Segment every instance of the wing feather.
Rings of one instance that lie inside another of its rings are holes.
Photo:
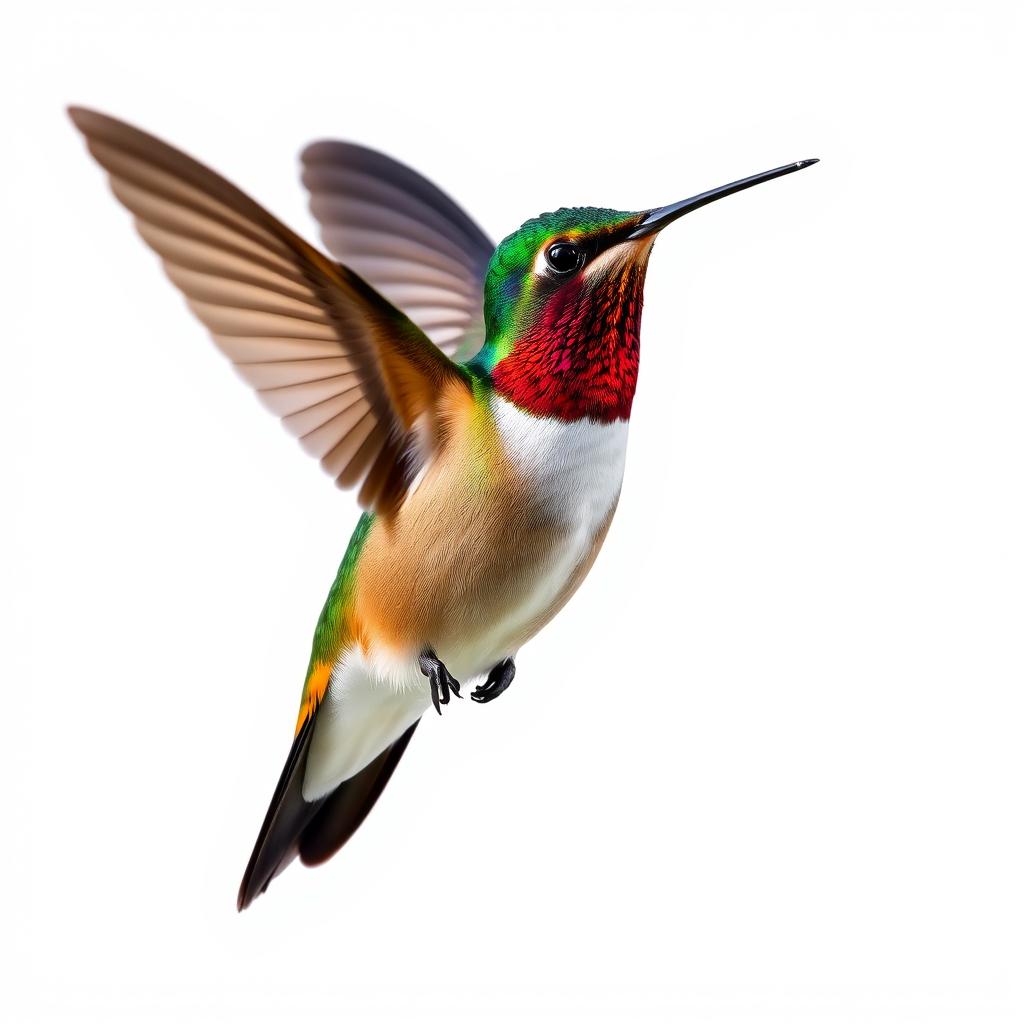
[[[423,457],[420,422],[428,423],[427,439],[438,440],[429,428],[441,393],[449,386],[468,386],[460,371],[405,314],[350,270],[327,259],[227,181],[172,147],[117,120],[75,107],[69,112],[95,158],[108,173],[114,194],[135,217],[140,235],[161,259],[167,274],[239,374],[341,486],[361,486],[360,501],[386,513],[398,506],[408,486],[411,468]],[[442,265],[414,279],[398,275],[405,296],[435,330],[462,330],[468,314],[449,305],[465,254],[459,242],[469,229],[439,211],[425,212],[406,202],[384,217],[391,229],[406,231]],[[342,207],[372,226],[377,208],[368,200]],[[369,231],[371,245],[380,242],[379,232]]]
[[[321,237],[330,254],[353,269],[405,313],[445,352],[457,359],[469,358],[483,342],[483,285],[493,245],[473,220],[442,191],[410,168],[374,150],[344,142],[326,141],[312,144],[303,152],[303,181],[310,193],[310,207],[321,228]]]

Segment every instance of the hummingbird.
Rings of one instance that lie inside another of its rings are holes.
[[[562,208],[529,220],[496,246],[453,200],[413,169],[375,150],[342,141],[315,142],[302,152],[303,178],[327,254],[310,244],[221,176],[153,136],[99,112],[72,106],[69,115],[144,239],[236,371],[341,488],[357,488],[361,513],[316,624],[291,747],[241,882],[236,905],[242,911],[297,857],[308,866],[325,862],[345,844],[375,805],[425,712],[444,709],[472,681],[471,701],[489,704],[513,683],[517,653],[569,600],[593,566],[617,507],[639,364],[643,288],[652,245],[664,227],[711,202],[815,164],[815,158],[791,163],[661,207],[635,212],[590,207]]]

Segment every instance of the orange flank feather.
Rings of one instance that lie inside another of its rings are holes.
[[[332,674],[333,664],[324,662],[318,662],[312,667],[305,684],[302,696],[302,700],[294,735],[298,735],[306,721],[311,717],[321,702],[326,692]]]
[[[517,620],[514,611],[526,602],[564,538],[565,523],[508,456],[490,406],[474,401],[466,389],[449,385],[435,404],[439,443],[417,484],[392,515],[373,519],[353,566],[354,579],[345,615],[349,646],[357,643],[363,652],[380,651],[400,660],[414,660],[427,637],[440,656],[457,651],[467,636],[498,633]],[[509,626],[506,647],[515,649],[550,619],[581,582],[604,537],[607,522],[596,536],[593,552],[547,608],[541,608],[529,625]]]

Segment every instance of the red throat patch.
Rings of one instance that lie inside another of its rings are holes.
[[[594,285],[580,279],[554,293],[532,327],[518,339],[509,354],[495,365],[491,375],[495,390],[518,406],[536,415],[570,421],[587,417],[603,422],[629,419],[637,378],[644,267],[635,264],[621,273],[611,273]]]

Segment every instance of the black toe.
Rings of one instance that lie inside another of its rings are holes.
[[[471,694],[471,699],[478,703],[487,703],[499,696],[510,686],[515,674],[515,665],[513,659],[508,658],[492,668],[485,682],[476,687]]]
[[[428,648],[421,653],[419,660],[420,670],[429,680],[432,703],[436,711],[441,715],[441,706],[449,703],[452,691],[456,697],[460,697],[460,684],[448,671],[432,649]]]

